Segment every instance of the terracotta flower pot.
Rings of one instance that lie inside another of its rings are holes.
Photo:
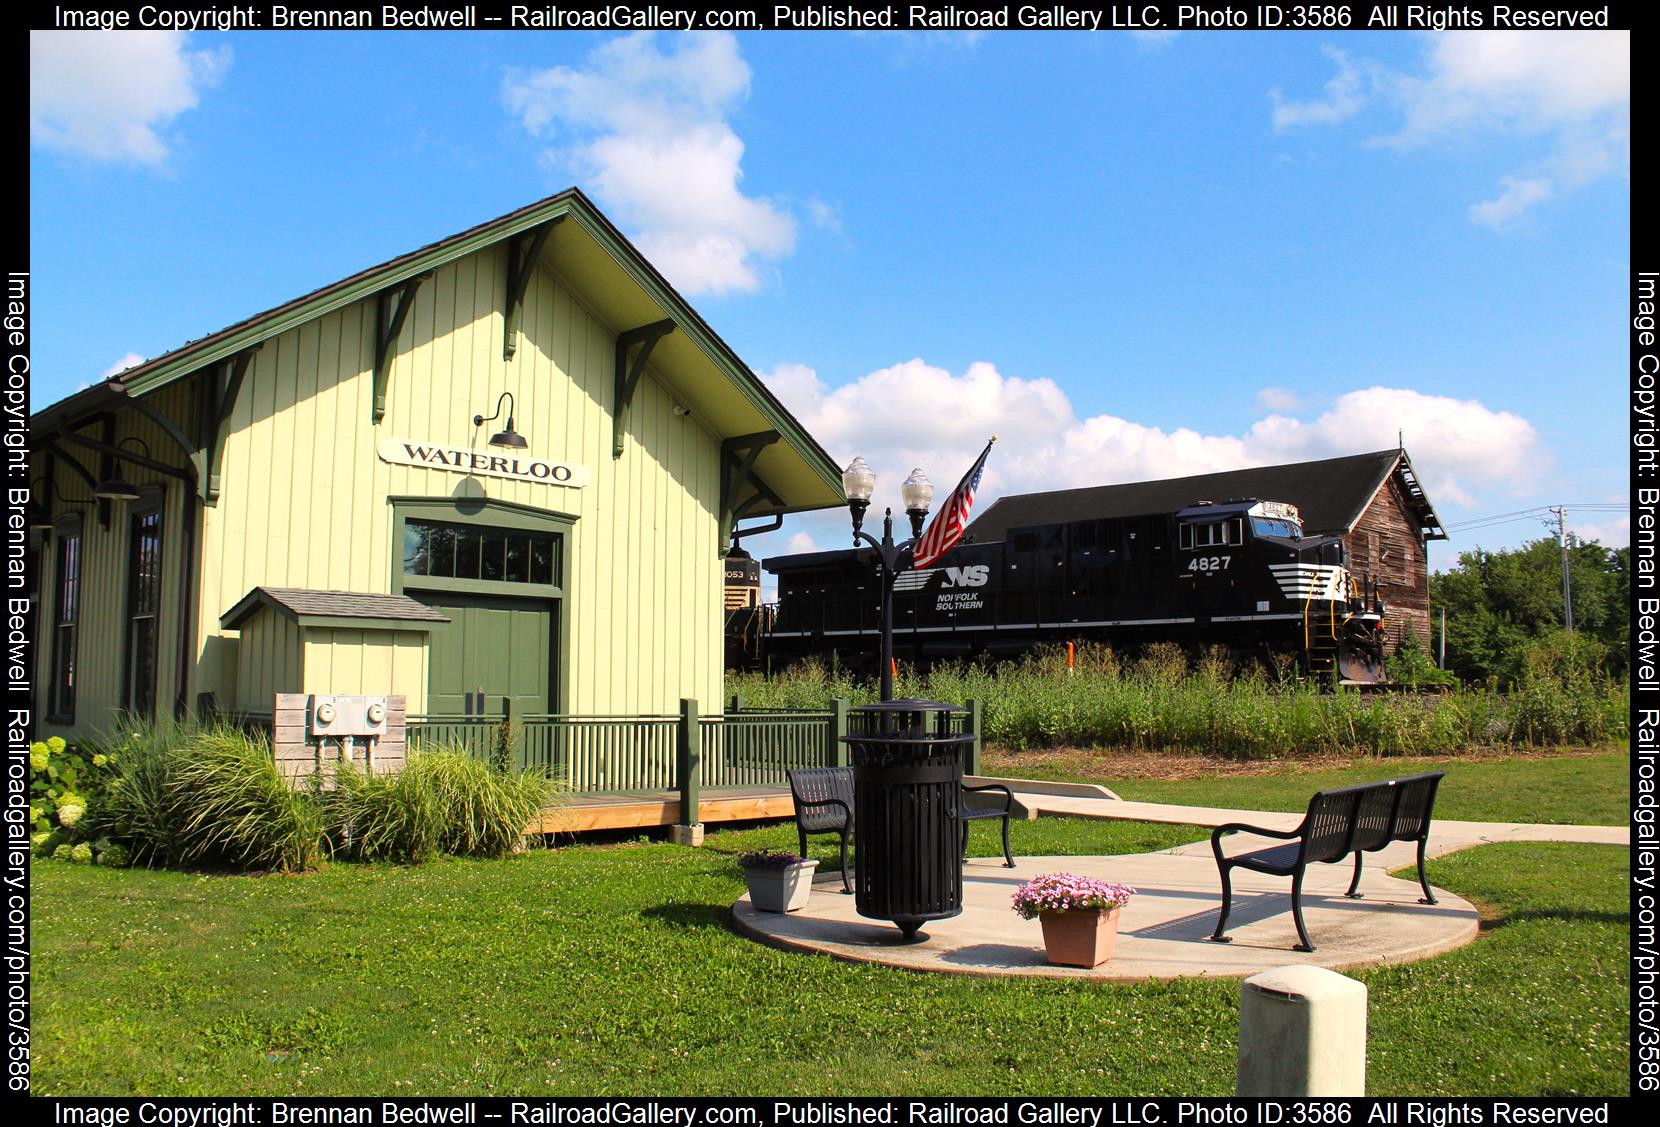
[[[1092,968],[1106,962],[1112,955],[1117,937],[1120,908],[1114,907],[1106,910],[1051,912],[1044,912],[1039,915],[1049,962],[1058,965]]]
[[[757,911],[786,912],[796,910],[806,906],[810,895],[813,876],[819,861],[809,860],[782,868],[749,867],[744,869],[752,905]]]

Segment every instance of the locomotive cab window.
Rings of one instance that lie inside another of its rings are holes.
[[[1220,546],[1236,545],[1244,542],[1242,518],[1235,517],[1227,520],[1196,524],[1182,524],[1180,532],[1180,544],[1184,550],[1197,550]]]
[[[1301,539],[1301,530],[1297,523],[1288,519],[1253,516],[1252,521],[1253,534],[1258,537],[1267,536],[1291,539]]]

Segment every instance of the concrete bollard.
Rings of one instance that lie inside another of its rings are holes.
[[[1365,1095],[1367,989],[1362,983],[1325,968],[1297,964],[1263,972],[1243,981],[1241,996],[1236,1091],[1239,1096],[1278,1097],[1322,1096],[1326,1097]]]

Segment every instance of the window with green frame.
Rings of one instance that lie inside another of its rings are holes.
[[[404,522],[403,567],[404,575],[547,585],[559,585],[561,568],[561,539],[557,534],[512,528],[499,528],[411,519]]]
[[[134,715],[146,718],[154,717],[157,682],[161,574],[162,514],[159,502],[152,508],[131,515],[128,555],[129,596],[128,605],[125,708]]]

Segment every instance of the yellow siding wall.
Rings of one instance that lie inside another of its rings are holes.
[[[293,620],[263,609],[244,623],[237,648],[235,706],[238,711],[266,715],[273,711],[273,694],[302,692],[303,651],[301,628]],[[231,694],[220,692],[219,699],[223,703]]]
[[[59,544],[56,537],[42,557],[37,674],[40,734],[96,734],[111,731],[120,713],[126,665],[130,505],[112,502],[108,529],[99,524],[97,505],[64,503],[62,498],[89,499],[92,487],[58,460],[53,515],[68,513],[81,515],[82,552],[76,709],[73,725],[56,725],[47,720],[56,601],[55,585]],[[162,565],[158,630],[156,711],[159,721],[172,717],[177,681],[182,533],[186,485],[161,474],[123,463],[122,475],[135,486],[162,486]],[[127,442],[123,448],[142,455],[146,446],[156,461],[185,465],[186,456],[158,425],[130,410],[118,414],[114,438],[117,445],[134,436],[144,443]],[[195,405],[188,388],[176,385],[159,392],[153,400],[162,412],[177,421],[187,435],[194,433]],[[104,473],[99,453],[63,440],[63,447],[101,481]],[[48,459],[37,452],[31,463],[31,479],[38,481]],[[81,432],[102,442],[102,430],[90,426]]]
[[[567,710],[578,713],[663,713],[687,695],[715,708],[721,693],[721,572],[718,559],[719,441],[692,418],[676,416],[670,396],[648,371],[636,394],[625,453],[612,459],[613,356],[618,326],[604,324],[547,270],[538,271],[527,291],[516,357],[502,360],[504,248],[497,246],[441,268],[422,287],[396,347],[384,421],[369,424],[375,302],[360,302],[268,341],[252,363],[232,418],[223,460],[222,497],[204,516],[205,561],[198,612],[207,645],[218,632],[218,617],[257,584],[388,593],[395,563],[390,496],[448,497],[467,486],[495,498],[577,517],[567,547],[564,613],[569,617]],[[535,457],[581,464],[592,470],[593,483],[581,489],[481,478],[381,462],[375,444],[386,436],[484,449],[495,424],[475,429],[472,416],[491,413],[501,391],[515,394],[517,426]],[[203,662],[198,688],[229,696],[218,662]]]
[[[303,630],[303,669],[300,692],[311,694],[405,695],[407,713],[421,714],[426,710],[427,674],[427,634],[413,631],[360,630],[311,626]]]

